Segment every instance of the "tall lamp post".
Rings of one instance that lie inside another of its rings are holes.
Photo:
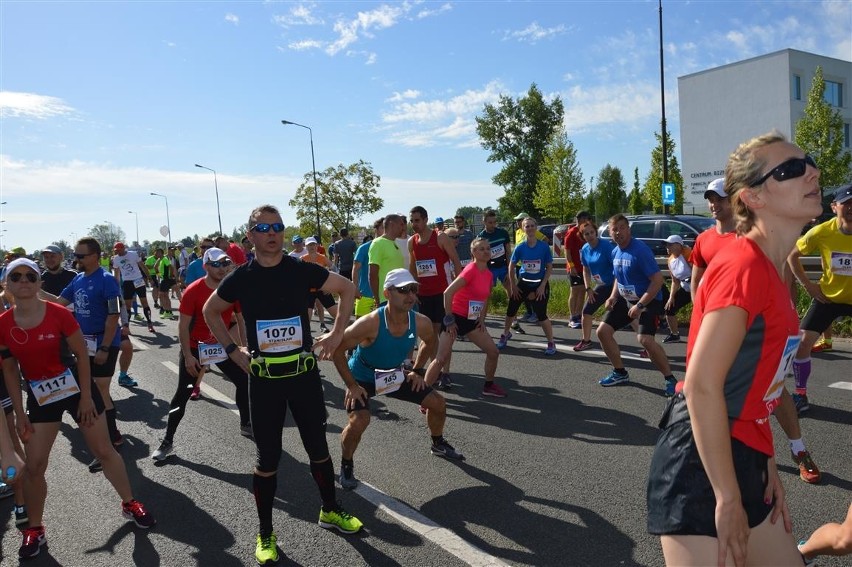
[[[316,217],[317,235],[320,241],[322,241],[321,234],[320,217],[318,194],[318,190],[315,161],[314,148],[312,137],[312,129],[307,126],[286,120],[282,120],[282,125],[293,125],[307,129],[309,131],[312,160],[312,166],[314,186],[314,196]]]
[[[0,249],[2,249],[2,245],[3,235],[2,233],[6,232],[5,228],[0,234]],[[0,208],[0,223],[5,222],[5,221],[2,217],[2,208]],[[1,207],[7,204],[7,201],[4,201],[0,202],[0,207]]]
[[[214,175],[214,183],[216,199],[219,231],[219,235],[223,235],[220,209],[218,189],[216,170],[199,164],[195,164],[195,168],[196,167],[204,169],[211,171]]]
[[[138,216],[138,212],[132,211],[128,211],[129,214],[133,214],[135,215],[136,223],[136,242],[137,246],[141,246],[141,242],[139,239],[139,229]]]
[[[172,242],[170,230],[170,222],[169,213],[168,200],[166,196],[164,195],[153,192],[151,192],[150,195],[163,197],[165,200],[167,216],[167,226],[168,240],[167,245]]]

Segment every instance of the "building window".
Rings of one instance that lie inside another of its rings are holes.
[[[842,85],[841,83],[825,80],[824,99],[830,105],[838,108],[843,107],[843,96]]]
[[[794,74],[792,78],[792,96],[794,100],[801,100],[801,76]]]

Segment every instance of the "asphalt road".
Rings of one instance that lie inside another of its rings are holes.
[[[431,456],[424,419],[415,406],[387,398],[376,405],[373,420],[356,455],[356,476],[365,483],[354,492],[338,491],[344,506],[365,523],[364,532],[349,537],[322,529],[316,523],[320,501],[295,427],[286,428],[274,518],[283,565],[411,566],[512,565],[663,565],[658,541],[645,531],[645,487],[649,460],[657,434],[656,424],[664,404],[662,378],[638,352],[633,334],[618,333],[632,378],[631,384],[604,390],[596,384],[609,368],[599,349],[576,354],[570,348],[581,335],[560,322],[555,325],[560,353],[546,358],[540,329],[526,324],[528,335],[514,337],[500,359],[497,378],[510,395],[504,401],[480,397],[483,357],[470,343],[458,343],[453,359],[454,387],[447,395],[449,417],[445,435],[468,459],[460,464]],[[138,530],[121,518],[118,498],[102,474],[88,473],[89,456],[80,435],[67,416],[55,445],[48,474],[49,492],[45,515],[48,545],[29,565],[95,566],[251,566],[258,523],[250,487],[255,446],[240,435],[233,407],[233,387],[214,371],[205,378],[203,400],[191,402],[176,437],[176,454],[159,466],[149,458],[164,433],[168,405],[176,383],[176,322],[159,323],[155,337],[134,323],[136,351],[131,371],[141,385],[131,390],[112,385],[121,430],[127,441],[122,451],[136,494],[159,519],[152,531]],[[852,344],[835,339],[835,351],[815,356],[810,388],[812,410],[802,421],[805,440],[824,476],[821,486],[800,482],[781,430],[774,425],[781,472],[792,511],[795,537],[804,537],[825,521],[841,521],[852,499]],[[342,383],[330,363],[322,363],[329,419],[328,438],[336,470],[340,461],[339,434],[345,421]],[[1,527],[0,564],[16,566],[20,535],[10,519]],[[683,378],[685,343],[666,345],[678,378]],[[11,501],[0,501],[0,514],[9,519]],[[849,565],[838,559],[825,559],[819,565]],[[491,336],[499,336],[498,319],[491,320]]]

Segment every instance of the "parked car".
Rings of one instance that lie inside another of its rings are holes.
[[[627,219],[630,225],[632,237],[645,242],[652,250],[655,256],[665,256],[667,253],[664,239],[674,234],[680,235],[684,240],[684,244],[692,247],[698,234],[715,225],[714,219],[697,215],[626,215]],[[609,238],[609,226],[603,226],[600,232],[600,238]]]
[[[552,238],[554,253],[555,256],[564,257],[564,241],[567,231],[577,223],[568,223],[566,224],[560,224],[553,229],[553,238]]]

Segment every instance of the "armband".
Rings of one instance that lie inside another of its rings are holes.
[[[109,315],[120,314],[121,311],[120,306],[120,297],[114,297],[107,300],[107,312]]]
[[[229,355],[239,348],[237,344],[232,342],[224,348],[226,354]]]
[[[444,326],[447,327],[451,326],[451,325],[455,324],[455,317],[453,314],[449,314],[444,316],[443,321]]]

